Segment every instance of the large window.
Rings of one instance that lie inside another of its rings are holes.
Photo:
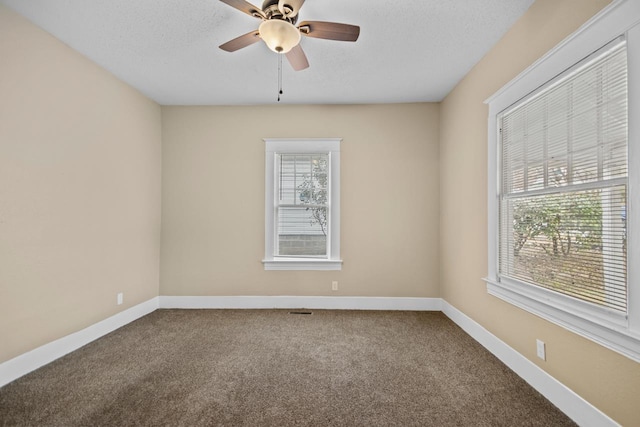
[[[626,266],[627,148],[627,69],[626,42],[619,40],[606,47],[505,112],[499,115],[501,171],[500,175],[499,244],[499,277],[522,281],[623,313],[627,310]]]
[[[640,94],[640,2],[620,0],[614,3],[487,101],[489,106],[489,257],[487,287],[489,293],[617,351],[640,362],[640,218],[638,208],[640,201]]]
[[[294,140],[266,139],[265,214],[265,269],[334,270],[341,268],[339,248],[339,155],[340,139],[308,139]]]

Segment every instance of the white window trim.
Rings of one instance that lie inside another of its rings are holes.
[[[265,138],[265,257],[262,261],[266,270],[342,270],[342,261],[340,257],[340,145],[342,138]],[[274,256],[276,239],[275,232],[275,212],[274,208],[275,186],[274,180],[276,153],[330,153],[330,177],[329,181],[330,191],[330,213],[328,258],[291,258]]]
[[[640,120],[635,119],[640,116],[640,77],[640,46],[640,2],[636,0],[615,0],[570,36],[484,102],[489,105],[488,135],[488,275],[485,279],[488,293],[622,354],[640,363]],[[499,194],[498,115],[504,110],[609,42],[625,33],[627,38],[629,106],[629,173],[627,218],[628,228],[627,278],[628,282],[628,316],[621,317],[613,313],[539,287],[525,284],[500,281],[498,277],[498,200]]]

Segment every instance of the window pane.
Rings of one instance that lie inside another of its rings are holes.
[[[311,204],[327,204],[327,188],[328,181],[327,176],[328,156],[325,154],[303,155],[287,155],[283,154],[278,156],[279,162],[279,203],[292,205]]]
[[[326,228],[327,222],[327,207],[287,207],[278,209],[277,224],[277,244],[278,246],[277,255],[284,256],[327,256],[327,232]]]
[[[501,274],[601,305],[622,311],[626,310],[626,202],[625,186],[610,188],[517,198],[503,201],[502,208],[500,267]]]

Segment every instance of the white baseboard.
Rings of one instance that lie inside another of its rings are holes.
[[[619,424],[564,385],[528,359],[491,333],[479,324],[451,305],[443,300],[442,305],[442,312],[522,378],[550,401],[580,426],[589,427],[619,426]]]
[[[160,296],[159,308],[208,309],[298,309],[303,308],[307,309],[390,310],[425,311],[441,311],[442,300],[438,298],[373,297],[341,297],[319,296]]]
[[[158,296],[132,307],[86,328],[51,342],[0,364],[0,387],[65,355],[115,330],[141,317],[154,311],[158,308]]]

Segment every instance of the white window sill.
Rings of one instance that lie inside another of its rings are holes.
[[[311,270],[320,271],[341,270],[342,266],[342,260],[315,259],[309,258],[277,258],[272,259],[266,259],[262,261],[264,265],[264,270]]]
[[[492,295],[531,313],[620,353],[640,363],[640,336],[633,331],[629,330],[624,316],[608,313],[604,309],[596,314],[595,311],[582,309],[571,303],[567,304],[562,296],[556,295],[551,299],[548,291],[530,286],[524,286],[513,283],[506,284],[487,278],[482,279],[487,283],[487,292]]]

